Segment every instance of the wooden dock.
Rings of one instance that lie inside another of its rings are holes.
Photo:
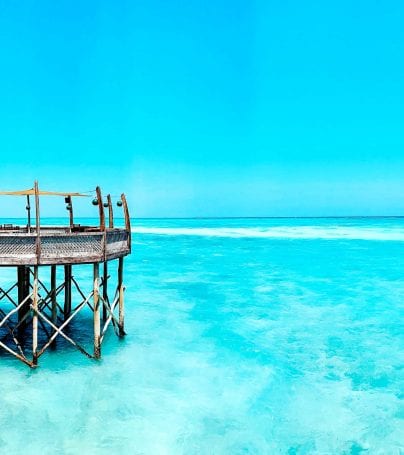
[[[0,347],[18,359],[31,367],[37,366],[39,357],[50,347],[54,347],[57,337],[62,337],[89,358],[99,358],[101,354],[101,345],[108,328],[112,327],[119,337],[124,336],[124,257],[131,253],[131,239],[130,218],[125,195],[121,195],[117,202],[118,207],[122,209],[125,221],[125,228],[114,228],[114,220],[112,198],[108,194],[104,202],[99,186],[96,190],[93,205],[98,206],[99,222],[98,226],[84,226],[74,223],[73,208],[73,198],[89,196],[87,194],[40,191],[36,181],[32,189],[18,191],[0,192],[1,195],[26,197],[27,223],[24,227],[10,224],[0,225],[0,267],[15,267],[16,282],[5,290],[0,278]],[[69,225],[64,227],[53,227],[41,226],[40,215],[40,200],[46,196],[58,196],[63,198],[69,213]],[[69,330],[69,326],[83,308],[90,308],[93,315],[93,349],[90,353],[74,339],[74,331]],[[91,292],[87,293],[83,292],[83,285],[74,276],[74,266],[91,263],[92,271]],[[117,279],[112,288],[109,273],[111,261],[117,262]],[[35,224],[31,225],[31,201],[32,197],[34,201]],[[78,302],[73,301],[72,290],[80,297]],[[64,279],[57,282],[58,268]],[[50,284],[45,285],[44,275]],[[105,210],[108,214],[106,225]],[[100,275],[100,263],[103,269]],[[28,350],[27,337],[30,341]]]

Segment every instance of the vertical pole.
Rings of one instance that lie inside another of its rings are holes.
[[[25,266],[18,266],[18,303],[20,303],[27,298],[30,293],[30,272],[29,267]],[[18,321],[21,322],[26,315],[30,309],[30,299],[27,299],[26,303],[18,310]],[[25,320],[21,325],[21,327],[26,326],[28,320]]]
[[[17,270],[18,284],[18,304],[22,302],[24,298],[25,291],[24,284],[25,273],[24,266],[18,266]],[[20,323],[25,314],[24,310],[24,306],[18,310],[18,320]]]
[[[27,200],[27,206],[26,204],[27,213],[27,230],[29,234],[31,231],[31,213],[30,200],[30,196],[28,195],[26,196]]]
[[[99,188],[97,185],[96,190],[96,195],[98,203],[99,210],[100,228],[101,231],[105,231],[105,216],[102,198],[100,186]]]
[[[68,209],[69,213],[69,217],[70,233],[72,229],[74,224],[73,206],[72,202],[72,198],[69,194],[68,199],[69,203],[68,201],[69,208]]]
[[[39,191],[38,182],[36,181],[35,180],[34,185],[35,204],[36,212],[36,231],[37,235],[36,242],[36,246],[37,264],[41,263],[40,262],[41,249],[40,232],[40,212],[39,195]]]
[[[32,343],[33,361],[33,365],[36,366],[37,364],[37,360],[38,338],[38,317],[37,313],[38,307],[38,267],[36,264],[34,267],[33,296],[32,305],[33,312],[32,325]]]
[[[118,272],[118,281],[119,303],[119,324],[118,322],[119,330],[119,336],[122,336],[121,337],[125,335],[124,328],[124,298],[123,275],[123,257],[119,257]]]
[[[56,292],[56,265],[51,265],[51,301],[52,321],[55,325],[57,321],[57,313]]]
[[[103,322],[105,322],[107,318],[108,314],[107,316],[106,304],[108,301],[108,264],[106,260],[103,264],[103,309],[102,316]]]
[[[64,319],[66,320],[70,314],[71,312],[71,293],[72,283],[71,279],[72,275],[72,266],[70,265],[65,265],[64,267],[65,283],[65,291],[64,312]]]
[[[101,353],[100,336],[101,332],[100,313],[99,288],[99,263],[93,263],[94,271],[93,275],[94,277],[93,284],[93,304],[94,310],[93,314],[94,320],[94,358],[100,358]]]
[[[51,319],[54,325],[57,325],[57,312],[56,291],[56,265],[51,265],[51,273],[50,286],[51,308]],[[50,346],[53,350],[56,346],[56,338]]]
[[[131,227],[129,211],[127,202],[125,194],[121,194],[121,201],[123,206],[125,221],[125,228],[128,234],[128,247],[130,251],[131,249]]]
[[[108,194],[107,197],[108,208],[109,220],[109,227],[111,230],[114,226],[114,224],[113,209],[112,202],[110,194]]]

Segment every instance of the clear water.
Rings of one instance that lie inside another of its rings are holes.
[[[126,338],[121,342],[111,333],[103,346],[103,358],[98,363],[61,344],[41,358],[40,368],[33,371],[6,355],[0,355],[0,453],[61,454],[351,454],[404,454],[403,395],[404,219],[296,219],[134,220],[133,255],[126,260]],[[81,318],[81,340],[91,343],[91,319]],[[87,266],[75,270],[76,278],[89,279],[91,271]],[[3,280],[11,279],[10,272],[2,269]]]

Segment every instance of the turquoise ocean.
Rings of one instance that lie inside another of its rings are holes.
[[[34,371],[2,352],[0,356],[0,453],[17,454],[314,454],[404,454],[404,359],[403,320],[404,298],[404,218],[321,218],[286,219],[218,219],[132,220],[133,252],[125,261],[126,307],[126,338],[119,341],[111,331],[104,342],[101,361],[90,360],[62,342],[40,359],[40,367]],[[83,343],[92,344],[92,322],[84,312],[73,328]],[[73,268],[74,277],[91,286],[91,265]],[[0,269],[1,283],[13,281],[12,270]],[[48,218],[47,224],[60,224],[61,220]]]

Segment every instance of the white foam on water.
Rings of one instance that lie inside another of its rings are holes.
[[[261,228],[255,227],[188,227],[184,228],[160,227],[139,227],[132,228],[132,233],[137,234],[155,235],[176,236],[190,236],[240,238],[268,238],[291,239],[330,239],[353,240],[401,241],[404,241],[404,228],[395,227],[383,228],[370,227],[312,226],[297,226],[291,227],[285,226]]]

